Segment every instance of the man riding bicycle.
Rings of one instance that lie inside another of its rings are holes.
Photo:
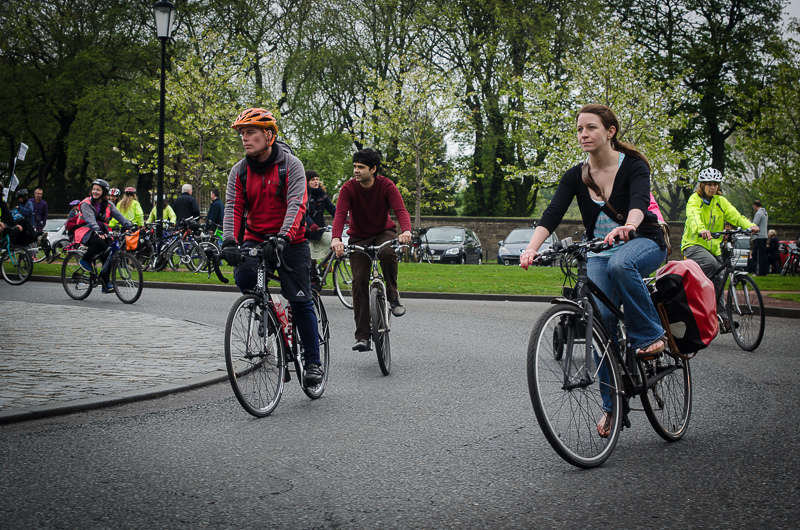
[[[281,293],[290,303],[293,319],[305,348],[305,382],[309,387],[321,383],[324,375],[319,356],[319,337],[310,284],[310,252],[303,223],[307,201],[305,172],[302,162],[291,153],[289,147],[276,140],[278,130],[277,123],[270,111],[260,108],[249,108],[242,112],[231,126],[240,133],[246,156],[232,167],[227,181],[223,234],[222,255],[234,267],[234,277],[237,285],[242,292],[255,288],[257,280],[258,259],[250,256],[243,259],[237,244],[241,244],[243,248],[253,247],[273,236],[277,236],[277,249],[281,256],[281,264],[277,270],[281,285]]]
[[[93,261],[105,252],[108,247],[109,221],[114,218],[126,229],[133,226],[131,222],[120,213],[108,197],[110,191],[108,182],[102,179],[97,179],[92,182],[91,195],[81,201],[76,227],[74,231],[74,241],[88,247],[79,263],[82,268],[91,272]],[[101,272],[102,286],[102,293],[109,293],[114,291],[108,275],[109,271]]]
[[[720,171],[714,168],[706,168],[699,173],[698,186],[687,202],[685,227],[681,243],[681,251],[685,258],[697,262],[703,271],[714,283],[716,291],[719,295],[717,302],[718,314],[724,314],[722,295],[722,275],[712,276],[721,265],[721,238],[713,238],[711,232],[722,231],[726,222],[744,229],[748,229],[755,233],[760,229],[744,216],[721,194],[720,187],[723,177]]]
[[[341,237],[346,219],[350,216],[349,243],[362,246],[377,245],[397,237],[401,243],[408,244],[411,240],[411,220],[401,195],[392,181],[379,173],[380,167],[380,154],[373,149],[362,149],[353,155],[353,178],[342,186],[337,202],[332,231],[331,247],[339,257],[345,252]],[[354,315],[356,325],[354,351],[370,351],[369,279],[371,264],[367,256],[357,253],[350,256],[353,283],[352,288]],[[398,264],[394,251],[388,245],[380,254],[381,266],[387,288],[387,296],[394,316],[399,317],[405,314],[405,307],[400,303],[397,285]],[[402,232],[397,236],[395,224],[388,215],[392,208],[400,224]]]

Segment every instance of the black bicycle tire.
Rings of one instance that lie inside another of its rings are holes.
[[[658,435],[668,442],[674,442],[680,440],[686,433],[690,423],[693,399],[691,370],[689,360],[678,358],[665,354],[654,360],[638,361],[640,377],[645,378],[652,367],[656,372],[660,363],[666,362],[679,364],[684,367],[682,371],[685,387],[683,409],[680,425],[676,427],[667,427],[664,420],[659,417],[659,412],[664,410],[664,403],[654,405],[653,400],[661,396],[655,395],[654,387],[649,387],[646,391],[639,395],[646,415],[652,427]],[[657,383],[661,385],[670,376],[666,376]]]
[[[763,338],[765,327],[765,319],[763,299],[760,290],[753,279],[748,275],[738,275],[731,278],[726,301],[726,309],[728,321],[731,327],[731,332],[736,343],[745,351],[753,351],[759,346]],[[755,339],[752,343],[746,343],[742,333],[743,327],[736,325],[738,321],[734,319],[733,291],[735,287],[740,281],[749,284],[749,288],[755,292],[759,310],[759,315],[758,332]]]
[[[352,284],[349,297],[344,293],[348,290],[341,288],[339,276],[339,268],[342,267],[348,268],[349,264],[346,257],[342,257],[337,259],[336,263],[333,266],[333,277],[334,289],[340,301],[346,308],[351,309],[353,308],[352,292]],[[349,275],[352,281],[352,271]]]
[[[89,272],[83,271],[81,276],[89,274],[88,282],[87,283],[88,287],[84,293],[77,295],[73,294],[68,286],[67,275],[67,269],[69,266],[70,261],[75,261],[77,265],[80,269],[79,260],[83,257],[83,253],[72,251],[67,254],[62,263],[61,274],[61,282],[64,289],[70,298],[77,300],[82,300],[88,297],[94,286],[94,282]],[[71,279],[77,270],[77,269],[70,274]]]
[[[384,376],[388,376],[391,372],[391,366],[392,362],[391,353],[391,348],[386,314],[386,300],[385,291],[381,294],[378,287],[374,286],[370,288],[370,318],[372,339],[381,372]]]
[[[243,375],[248,375],[252,370],[237,372],[234,366],[233,353],[231,347],[231,336],[236,315],[246,303],[259,304],[259,298],[250,294],[239,297],[230,309],[226,323],[224,344],[226,369],[232,389],[237,400],[244,410],[255,417],[266,417],[274,411],[280,401],[283,392],[286,373],[285,352],[285,345],[280,335],[281,331],[277,316],[269,305],[265,306],[265,313],[277,335],[274,343],[277,349],[276,356],[278,360],[277,387],[272,398],[267,405],[261,408],[252,405],[238,384]]]
[[[321,364],[323,371],[323,379],[319,384],[312,387],[307,387],[303,384],[303,391],[310,399],[319,399],[324,393],[329,375],[330,359],[330,333],[328,317],[321,298],[315,290],[312,295],[316,315],[318,323],[320,356]]]
[[[141,295],[143,288],[143,274],[141,264],[134,256],[126,252],[118,254],[113,264],[111,274],[111,279],[116,295],[121,302],[128,304],[132,304],[136,302]],[[128,269],[133,271],[137,276],[137,288],[133,297],[129,298],[125,298],[121,293],[121,287],[118,283],[117,277],[120,264],[123,260],[129,263]]]
[[[583,314],[583,310],[572,304],[562,303],[551,306],[540,316],[532,329],[528,344],[526,365],[529,394],[536,418],[545,437],[557,454],[570,464],[582,468],[590,468],[602,465],[612,453],[618,440],[622,424],[622,398],[619,391],[611,391],[613,419],[609,435],[604,443],[604,448],[596,455],[589,457],[579,455],[562,441],[551,421],[540,386],[545,378],[544,374],[540,374],[538,358],[552,360],[560,364],[564,360],[556,360],[555,352],[545,350],[544,344],[552,344],[553,335],[547,336],[547,324],[557,318],[564,316],[573,316],[579,320]],[[593,340],[601,344],[609,344],[602,326],[595,318],[593,325]],[[621,388],[617,364],[611,357],[607,357],[610,361],[608,365],[612,384],[617,389]],[[588,426],[590,442],[595,437],[599,438],[594,421],[573,422]],[[590,417],[587,413],[585,420]]]
[[[22,285],[31,277],[33,268],[33,261],[27,249],[20,247],[11,247],[11,254],[14,254],[19,262],[17,266],[18,278],[9,276],[10,271],[6,271],[6,264],[13,266],[11,255],[7,255],[0,265],[2,271],[2,275],[5,281],[11,285]]]
[[[63,260],[66,256],[65,248],[70,244],[69,240],[62,239],[62,240],[57,241],[52,250],[51,255],[50,263],[58,259]]]

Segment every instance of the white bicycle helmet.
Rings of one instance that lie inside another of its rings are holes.
[[[706,168],[699,173],[698,182],[712,182],[721,183],[723,179],[722,173],[718,170],[714,168]]]

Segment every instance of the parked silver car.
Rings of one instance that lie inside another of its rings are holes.
[[[746,235],[737,235],[733,242],[733,256],[732,258],[735,270],[747,270],[748,261],[751,255],[751,238]]]
[[[520,260],[520,255],[529,243],[535,228],[515,228],[503,239],[498,242],[498,250],[497,263],[503,265],[518,265]],[[554,232],[549,235],[540,248],[540,252],[550,249],[554,242],[559,241],[555,232]]]

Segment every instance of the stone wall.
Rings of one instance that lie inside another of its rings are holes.
[[[497,262],[498,242],[506,237],[510,231],[516,228],[531,226],[533,220],[528,218],[510,218],[439,216],[422,216],[421,223],[423,227],[449,225],[462,226],[470,228],[475,231],[481,241],[484,253],[484,261],[491,263]],[[578,238],[583,232],[583,226],[580,220],[563,220],[556,231],[559,238],[571,237]],[[779,240],[796,240],[800,235],[800,225],[792,224],[777,224],[768,226],[772,229],[776,229]],[[684,226],[684,222],[670,222],[670,237],[673,248],[673,258],[675,258],[679,248]]]

